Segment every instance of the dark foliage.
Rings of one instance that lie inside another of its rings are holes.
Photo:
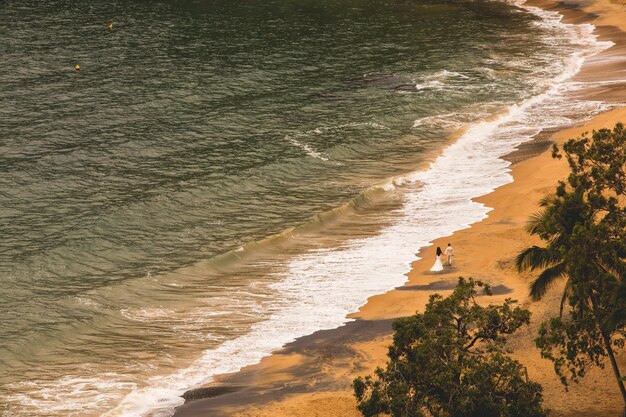
[[[475,299],[479,291],[489,294],[489,288],[481,282],[461,278],[457,287],[449,297],[444,298],[437,294],[432,295],[424,313],[397,320],[394,324],[394,339],[388,354],[389,360],[385,369],[378,368],[373,376],[360,377],[354,380],[354,390],[358,403],[358,408],[364,416],[388,415],[398,417],[542,417],[548,414],[542,407],[542,390],[540,385],[527,379],[523,365],[509,357],[505,345],[506,337],[530,322],[530,312],[515,306],[515,300],[507,299],[503,305],[480,306]]]
[[[626,156],[625,152],[626,132],[622,124],[617,124],[613,130],[605,129],[594,131],[591,138],[587,135],[566,141],[561,152],[555,145],[552,157],[559,158],[565,156],[571,172],[566,182],[559,183],[554,194],[541,201],[543,210],[530,220],[528,232],[538,236],[546,243],[544,247],[532,246],[518,255],[516,265],[521,270],[543,270],[530,285],[530,293],[533,299],[540,299],[558,279],[566,279],[559,317],[542,324],[536,343],[544,357],[551,360],[562,382],[577,381],[586,374],[590,366],[603,367],[608,356],[626,405],[626,392],[613,350],[623,348],[624,340],[620,330],[626,318],[625,280],[626,264],[624,260],[626,253]],[[568,311],[564,317],[564,306]]]

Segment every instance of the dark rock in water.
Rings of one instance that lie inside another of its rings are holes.
[[[318,93],[313,96],[313,99],[320,101],[343,101],[350,100],[350,98],[346,96],[334,95],[324,94]]]
[[[416,92],[418,91],[415,84],[403,84],[401,85],[400,85],[393,87],[393,90],[397,91],[412,92]]]
[[[203,387],[190,390],[186,391],[181,397],[185,399],[185,403],[196,400],[215,397],[235,392],[245,387],[241,386],[216,386],[212,387]]]

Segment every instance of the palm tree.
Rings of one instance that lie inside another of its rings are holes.
[[[540,269],[540,274],[530,283],[530,295],[533,300],[540,300],[554,283],[562,278],[566,280],[560,304],[560,317],[562,317],[564,304],[568,300],[573,311],[577,311],[570,328],[574,332],[564,337],[556,344],[562,347],[568,345],[567,339],[577,332],[599,335],[598,346],[601,346],[608,356],[625,404],[624,415],[626,417],[626,390],[613,350],[612,334],[616,328],[611,329],[606,326],[607,321],[626,319],[626,311],[611,314],[612,305],[606,305],[610,297],[604,296],[616,291],[616,287],[622,277],[623,263],[619,258],[615,249],[623,247],[623,242],[618,241],[615,245],[611,240],[606,238],[607,230],[598,220],[597,213],[587,201],[584,187],[577,187],[566,191],[566,185],[561,181],[555,195],[547,197],[540,202],[542,210],[531,217],[527,227],[529,234],[540,237],[547,244],[543,247],[533,246],[522,251],[516,258],[516,266],[519,271]],[[541,332],[537,342],[543,354],[556,345],[552,342],[542,339]],[[576,347],[580,354],[596,355],[587,347]],[[593,321],[595,330],[584,327],[584,317]],[[626,288],[616,296],[626,296]],[[560,323],[553,331],[562,332]],[[574,322],[580,320],[580,327]]]
[[[539,237],[547,243],[545,247],[535,245],[524,250],[516,257],[515,264],[519,272],[539,269],[543,271],[530,284],[530,297],[536,301],[541,299],[555,282],[561,279],[567,279],[560,306],[560,311],[562,316],[563,306],[571,291],[571,284],[567,272],[566,254],[570,252],[572,237],[576,226],[584,223],[588,214],[584,202],[582,193],[564,193],[565,184],[560,183],[556,195],[544,198],[540,203],[542,210],[530,217],[527,227],[527,233]]]

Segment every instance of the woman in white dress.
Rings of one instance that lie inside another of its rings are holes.
[[[443,270],[443,265],[441,261],[440,257],[443,253],[440,247],[437,247],[436,252],[436,259],[434,264],[431,268],[430,271],[434,272],[438,272]]]

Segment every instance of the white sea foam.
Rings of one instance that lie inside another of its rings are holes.
[[[435,90],[444,88],[445,84],[441,81],[434,79],[436,80],[427,80],[423,82],[419,82],[415,84],[415,90],[417,91],[428,90]],[[411,91],[403,90],[398,90],[399,93],[406,93]]]
[[[121,315],[130,320],[137,321],[148,322],[158,320],[168,320],[175,312],[171,310],[163,308],[143,308],[139,309],[123,309],[120,311]]]
[[[248,333],[204,352],[193,364],[172,374],[153,377],[144,382],[129,381],[122,375],[106,375],[85,379],[61,380],[61,392],[42,392],[41,397],[52,395],[72,401],[85,390],[99,390],[109,383],[130,391],[106,417],[168,416],[183,401],[180,395],[186,390],[210,381],[214,375],[238,371],[243,366],[259,362],[261,358],[289,342],[318,330],[334,328],[348,321],[345,315],[361,307],[368,297],[401,285],[418,248],[485,218],[490,208],[472,200],[511,181],[507,162],[498,158],[543,129],[571,121],[571,115],[596,112],[607,108],[601,103],[564,100],[563,95],[569,91],[578,88],[576,84],[564,82],[580,69],[584,58],[608,46],[595,40],[590,25],[579,27],[560,23],[560,17],[555,13],[529,7],[528,10],[544,19],[544,24],[559,28],[579,40],[583,48],[563,63],[563,69],[557,76],[543,82],[544,92],[511,107],[493,119],[476,123],[469,127],[458,141],[451,145],[425,170],[391,180],[383,189],[393,190],[396,185],[403,185],[404,205],[395,213],[395,223],[375,236],[351,241],[341,248],[314,250],[292,259],[270,289],[281,296],[265,306],[269,318],[252,326]],[[137,320],[160,319],[166,312],[154,310],[125,312]],[[290,142],[313,157],[324,159],[325,155],[291,137]],[[317,128],[312,134],[324,133],[323,128]],[[445,78],[458,75],[442,74]]]
[[[465,81],[472,78],[459,72],[447,70],[444,69],[431,74],[426,75],[420,78],[415,84],[415,91],[432,90],[440,90],[448,88],[458,88],[459,81]],[[411,90],[401,89],[403,90],[397,90],[398,93],[411,93]]]
[[[138,385],[132,378],[125,375],[110,373],[105,373],[91,376],[65,376],[49,384],[27,381],[14,385],[20,385],[20,389],[28,388],[30,395],[18,394],[13,396],[12,400],[18,402],[25,407],[31,406],[33,410],[38,410],[49,415],[77,416],[97,413],[102,407],[111,402],[112,393],[118,393],[137,389]],[[8,411],[2,414],[3,417],[13,415]],[[84,400],[89,397],[89,401]]]
[[[101,308],[102,306],[99,302],[90,298],[86,297],[76,297],[75,301],[85,306],[95,308]]]
[[[447,70],[444,69],[436,73],[431,77],[434,78],[454,78],[469,79],[470,77],[464,74],[455,71],[451,71]]]
[[[386,130],[390,129],[382,124],[369,121],[371,122],[353,122],[336,125],[318,127],[314,129],[308,131],[304,133],[304,135],[313,134],[311,133],[319,134],[344,130],[354,128],[371,128],[379,130]]]
[[[354,122],[336,125],[322,126],[303,132],[296,133],[291,135],[286,135],[285,137],[291,144],[305,152],[308,156],[319,159],[323,161],[328,161],[331,157],[326,153],[317,151],[314,147],[306,143],[306,140],[312,135],[317,135],[331,133],[351,129],[367,129],[388,130],[388,127],[376,122],[370,121],[368,122]]]
[[[287,136],[287,140],[295,146],[301,149],[308,155],[314,158],[319,159],[323,161],[328,161],[328,156],[322,153],[317,151],[307,144],[299,141],[291,136]]]
[[[489,114],[477,111],[475,112],[461,112],[441,114],[419,118],[414,121],[412,127],[417,128],[425,127],[426,128],[437,128],[450,129],[459,128],[466,125],[471,122],[486,116]]]

